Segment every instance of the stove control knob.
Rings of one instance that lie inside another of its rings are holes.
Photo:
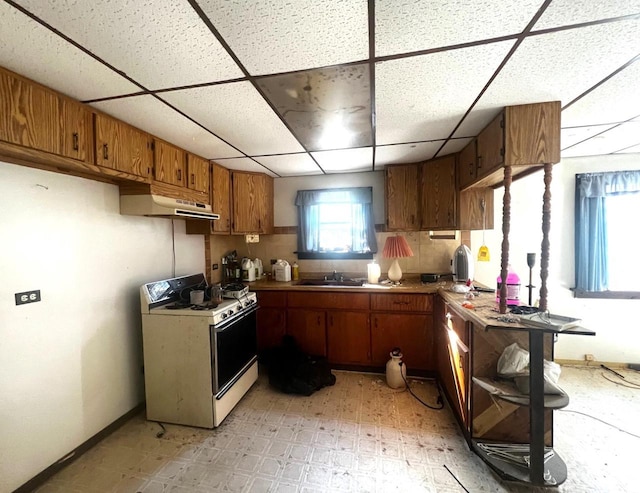
[[[226,313],[222,313],[221,315],[221,319],[225,319],[227,318],[227,314]]]
[[[233,315],[234,312],[233,309],[229,309],[231,310],[228,310],[228,314],[229,316]]]

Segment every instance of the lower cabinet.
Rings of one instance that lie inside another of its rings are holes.
[[[320,309],[312,309],[294,308],[287,311],[287,333],[295,338],[301,350],[308,354],[327,357],[326,323],[325,325],[325,311]]]
[[[286,332],[286,292],[276,292],[262,291],[257,293],[259,309],[257,313],[257,340],[259,353],[265,350],[281,344],[282,338]]]
[[[369,323],[369,314],[365,312],[330,311],[326,313],[327,323],[328,358],[331,363],[338,364],[371,365],[371,335]]]
[[[371,330],[372,364],[376,366],[385,365],[389,359],[391,350],[396,347],[402,348],[403,360],[408,370],[435,370],[436,366],[433,356],[432,315],[400,314],[387,313],[381,314],[376,314],[371,315]]]

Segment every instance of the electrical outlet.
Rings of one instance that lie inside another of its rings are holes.
[[[585,361],[590,361],[588,362],[595,361],[595,358],[593,354],[585,354],[584,359],[585,357]]]
[[[25,304],[41,301],[41,297],[40,290],[33,290],[31,291],[23,292],[19,293],[15,293],[15,301],[16,305],[20,305]]]
[[[218,263],[214,263],[213,265],[212,263],[212,270],[217,270],[219,269],[219,265]]]
[[[278,259],[270,259],[270,264],[272,265],[276,264],[277,260]]]
[[[257,234],[248,234],[250,235],[245,235],[245,239],[246,243],[258,243],[259,241],[259,235]]]

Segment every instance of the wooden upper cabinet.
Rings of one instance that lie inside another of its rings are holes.
[[[480,178],[486,176],[502,166],[504,162],[504,111],[501,111],[494,119],[477,137],[477,177]]]
[[[475,181],[477,174],[477,161],[476,140],[474,139],[458,154],[458,188],[461,190],[471,185]]]
[[[92,113],[87,106],[68,99],[62,98],[61,102],[62,110],[62,125],[61,129],[62,143],[62,155],[71,158],[84,162],[92,162],[93,136]]]
[[[249,233],[270,233],[273,229],[273,179],[265,174],[232,171],[231,175],[232,187],[232,212],[233,216],[232,227],[232,233],[242,234]]]
[[[560,119],[561,105],[559,101],[512,106],[505,107],[505,164],[514,166],[535,164],[556,163],[560,162],[560,136],[561,130]]]
[[[386,226],[388,230],[412,231],[420,229],[420,217],[418,193],[419,177],[419,166],[415,164],[406,165],[388,166],[385,171],[385,186],[386,198],[385,202],[386,214]]]
[[[186,186],[186,154],[184,150],[161,140],[154,140],[154,177],[156,181],[179,186]]]
[[[60,155],[61,151],[60,116],[60,100],[57,94],[4,70],[0,70],[0,140],[10,143],[38,150]]]
[[[150,175],[153,157],[151,139],[149,135],[127,124],[103,114],[95,113],[95,159],[98,166],[109,168],[145,178]]]
[[[210,165],[209,161],[187,152],[187,165],[188,181],[187,185],[190,189],[203,192],[209,194],[210,186]]]
[[[231,232],[230,177],[230,171],[227,169],[213,162],[211,177],[211,200],[213,212],[220,215],[220,219],[212,222],[212,233],[224,233],[228,234]]]
[[[458,197],[456,183],[456,160],[455,155],[450,155],[435,159],[421,165],[421,191],[422,195],[421,206],[421,230],[453,229],[457,228],[457,205]]]

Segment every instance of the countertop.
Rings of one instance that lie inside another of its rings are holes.
[[[344,292],[355,293],[359,292],[374,293],[419,294],[436,294],[440,288],[447,288],[452,285],[452,281],[443,281],[431,283],[422,283],[417,277],[403,280],[401,285],[391,285],[383,282],[376,284],[370,284],[366,283],[361,286],[318,286],[298,285],[298,281],[283,282],[266,279],[247,283],[251,291],[303,291]]]

